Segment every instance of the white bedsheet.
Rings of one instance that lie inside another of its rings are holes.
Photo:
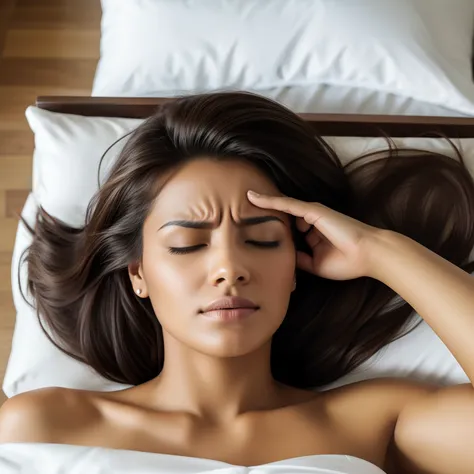
[[[246,467],[208,459],[126,450],[43,443],[13,443],[0,445],[0,474],[168,474],[362,474],[385,474],[378,467],[365,460],[346,455],[319,455],[303,456],[256,466]]]

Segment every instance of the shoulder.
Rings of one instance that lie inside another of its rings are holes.
[[[474,453],[472,449],[474,437],[474,391],[470,383],[446,386],[407,382],[394,384],[396,395],[390,394],[390,383],[381,385],[387,393],[383,398],[388,401],[397,400],[394,412],[395,423],[386,454],[385,466],[388,473],[411,472],[471,472],[474,464]]]
[[[346,387],[349,410],[360,410],[355,416],[362,421],[365,413],[369,425],[377,426],[376,415],[385,421],[386,437],[384,441],[385,451],[384,467],[388,473],[411,472],[471,472],[471,468],[474,463],[474,454],[472,454],[472,441],[474,437],[474,392],[471,384],[464,384],[449,386],[395,379],[379,379]]]
[[[19,394],[7,400],[0,408],[0,443],[9,443],[34,442],[53,443],[58,442],[60,434],[65,428],[73,429],[75,425],[84,423],[92,416],[93,406],[88,402],[86,397],[80,395],[79,391],[57,387],[48,387]]]
[[[402,379],[392,378],[379,378],[352,383],[323,392],[324,403],[330,418],[336,421],[338,425],[343,426],[357,436],[362,432],[384,434],[384,439],[392,436],[400,415],[407,406],[424,397],[438,386]]]
[[[328,394],[330,399],[333,398],[348,404],[355,408],[361,404],[369,404],[373,407],[387,407],[394,413],[396,413],[410,403],[438,390],[440,385],[398,378],[390,378],[386,377],[352,383],[329,391]]]
[[[400,420],[401,415],[406,412],[409,407],[416,406],[428,399],[430,395],[436,392],[442,387],[438,384],[398,378],[387,378],[389,377],[358,382],[347,386],[346,393],[347,402],[354,411],[358,407],[362,409],[373,410],[392,422],[394,430],[396,425]]]
[[[405,410],[419,400],[423,400],[431,391],[436,390],[437,386],[429,384],[402,379],[392,378],[380,378],[376,379],[361,381],[335,388],[323,393],[326,400],[325,405],[330,418],[339,429],[351,439],[368,447],[370,452],[377,452],[378,459],[383,460],[387,449],[392,440],[401,415]]]

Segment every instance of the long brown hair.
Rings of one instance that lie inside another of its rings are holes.
[[[41,327],[52,343],[72,357],[89,365],[100,374],[115,382],[137,385],[156,377],[162,369],[164,357],[162,329],[149,300],[135,297],[128,273],[128,264],[142,257],[142,226],[162,185],[163,176],[194,157],[205,155],[220,160],[240,158],[263,170],[284,194],[305,201],[318,202],[372,225],[405,234],[468,272],[474,271],[474,264],[467,261],[474,244],[474,182],[458,151],[456,159],[433,152],[395,148],[392,142],[385,152],[372,153],[343,166],[335,152],[305,121],[280,104],[250,93],[215,93],[180,98],[161,107],[132,133],[104,183],[90,202],[83,228],[71,228],[39,208],[34,229],[28,227],[35,237],[24,258],[28,267],[28,290],[34,298]],[[404,334],[413,311],[405,302],[396,300],[394,291],[371,277],[345,281],[331,281],[297,270],[297,289],[292,294],[285,320],[273,337],[271,362],[273,375],[279,381],[296,387],[309,388],[328,384],[354,369],[386,344]],[[293,219],[293,234],[296,248],[309,252],[304,236],[296,230]],[[42,319],[49,326],[53,339],[43,326]]]

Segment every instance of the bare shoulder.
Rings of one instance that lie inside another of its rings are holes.
[[[93,406],[87,401],[87,397],[81,396],[79,391],[58,387],[48,387],[19,394],[7,400],[0,408],[0,443],[8,443],[35,442],[52,443],[59,442],[59,434],[67,426],[69,430],[76,425],[85,423],[92,417]]]
[[[352,383],[332,390],[328,391],[329,398],[346,402],[356,407],[363,401],[366,404],[387,405],[396,410],[415,400],[438,390],[441,386],[436,384],[399,378],[392,378],[386,377]]]
[[[473,391],[470,383],[447,386],[394,379],[379,379],[346,389],[356,394],[353,405],[347,403],[351,410],[361,410],[356,416],[370,413],[370,409],[377,411],[377,403],[382,417],[388,421],[384,467],[386,473],[415,472],[472,472],[474,458],[472,454],[472,441],[474,434],[474,427]],[[372,417],[371,425],[376,427],[376,420]],[[359,404],[354,403],[359,398]]]
[[[357,382],[329,390],[324,393],[326,409],[335,427],[340,433],[361,444],[367,451],[365,459],[370,459],[376,452],[376,459],[380,462],[384,462],[387,450],[393,438],[400,415],[406,407],[410,406],[418,400],[422,400],[430,393],[437,390],[438,386],[409,380],[393,378],[379,378]]]

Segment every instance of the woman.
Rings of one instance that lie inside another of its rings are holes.
[[[165,105],[134,132],[89,207],[84,228],[71,229],[40,210],[28,256],[29,288],[59,347],[109,379],[135,387],[108,393],[50,387],[18,395],[7,401],[0,411],[0,442],[46,442],[142,451],[220,461],[226,466],[270,466],[275,461],[291,460],[310,473],[463,473],[474,472],[474,391],[471,383],[447,388],[391,379],[365,381],[326,391],[313,390],[345,375],[401,333],[414,308],[442,339],[474,383],[474,284],[467,259],[474,244],[474,184],[463,162],[432,153],[391,149],[343,167],[332,149],[297,115],[268,99],[245,93],[218,93],[182,98]],[[398,293],[405,302],[388,306]]]

